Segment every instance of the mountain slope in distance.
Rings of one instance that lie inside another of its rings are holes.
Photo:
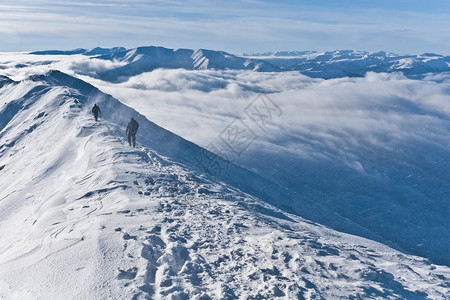
[[[206,50],[202,49],[197,50],[183,49],[170,49],[162,47],[157,47],[149,46],[147,47],[140,47],[133,49],[96,57],[94,58],[99,59],[126,62],[125,66],[99,73],[98,77],[103,80],[114,82],[122,82],[133,76],[160,68],[176,69],[181,68],[189,70],[204,69],[233,70],[249,70],[269,72],[279,70],[278,68],[268,63],[261,60],[240,57],[221,51]]]

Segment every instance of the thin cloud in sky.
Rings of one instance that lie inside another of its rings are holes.
[[[322,0],[306,5],[297,1],[284,0],[279,2],[248,0],[223,2],[198,0],[182,1],[116,1],[112,0],[79,2],[73,1],[20,1],[8,1],[0,6],[0,33],[1,51],[25,51],[41,49],[68,49],[81,47],[110,46],[134,47],[144,45],[160,45],[175,48],[181,47],[218,49],[236,53],[272,50],[322,50],[349,49],[374,51],[385,50],[400,53],[438,52],[445,54],[450,47],[450,33],[445,29],[450,27],[449,5],[439,0],[430,1],[428,10],[419,10],[424,6],[416,1],[409,1],[407,6],[395,5],[383,0],[377,6],[370,1],[341,1],[339,6],[334,2]],[[440,3],[443,9],[438,10]]]

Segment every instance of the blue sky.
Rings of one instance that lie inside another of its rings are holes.
[[[145,1],[141,0],[66,1],[32,0],[7,0],[0,3],[0,51],[23,51],[53,49],[63,49],[123,46],[128,48],[147,45],[157,45],[172,48],[205,48],[236,53],[245,53],[284,50],[327,50],[346,49],[376,51],[384,50],[402,54],[432,52],[450,55],[450,0],[342,0],[338,1],[328,0],[301,1],[285,0],[278,1],[256,0],[223,1],[189,0],[184,1],[170,0]]]

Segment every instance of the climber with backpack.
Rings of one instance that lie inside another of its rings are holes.
[[[94,115],[95,121],[99,120],[98,119],[98,114],[100,113],[101,115],[101,112],[99,106],[96,105],[98,104],[94,104],[93,109],[92,107],[92,112]]]
[[[128,137],[128,141],[130,146],[132,145],[131,141],[132,139],[133,145],[134,148],[136,144],[136,134],[139,127],[139,125],[137,121],[133,118],[131,118],[131,120],[128,124],[126,128],[126,133]]]

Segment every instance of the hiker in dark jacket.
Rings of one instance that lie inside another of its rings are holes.
[[[94,114],[95,120],[96,122],[98,119],[98,114],[101,113],[99,106],[96,105],[98,104],[94,104],[93,108],[92,109],[92,113]]]
[[[126,133],[128,137],[128,141],[130,146],[131,146],[131,140],[132,138],[133,146],[134,147],[135,147],[136,141],[136,134],[139,127],[139,126],[138,122],[133,119],[135,118],[131,118],[131,120],[128,124],[126,128]]]

